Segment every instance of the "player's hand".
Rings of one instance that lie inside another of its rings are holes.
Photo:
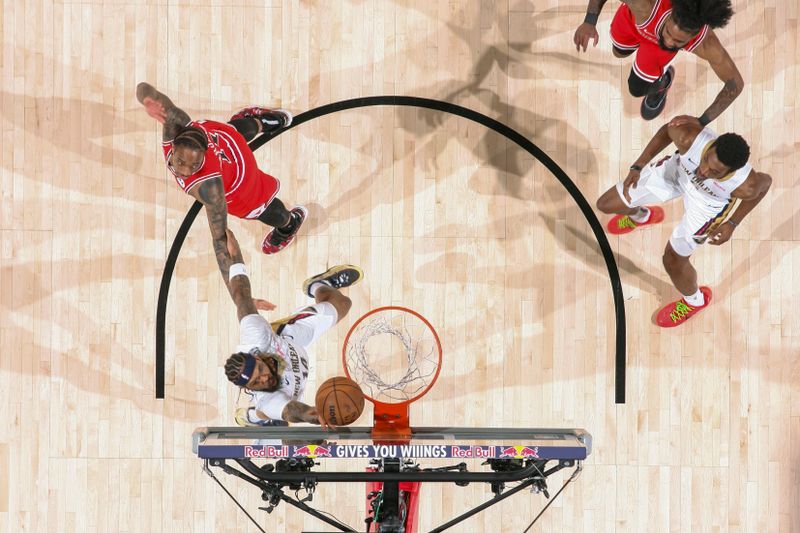
[[[229,254],[231,258],[234,263],[242,263],[244,262],[240,246],[235,236],[232,231],[228,228],[226,228],[226,235],[227,249]]]
[[[623,195],[629,204],[631,200],[629,191],[631,187],[636,188],[640,177],[641,172],[631,168],[628,175],[625,179],[623,183]]]
[[[256,308],[260,310],[267,311],[271,311],[275,309],[276,305],[268,301],[261,299],[253,298],[253,302]]]
[[[580,52],[582,47],[584,52],[586,51],[590,40],[593,40],[593,46],[596,47],[599,40],[599,35],[597,31],[596,26],[588,23],[582,23],[577,29],[574,34],[573,41],[576,46],[576,50]]]
[[[688,115],[682,115],[674,117],[668,124],[671,127],[675,127],[689,124],[693,124],[702,127],[702,125],[697,117],[692,116]]]
[[[151,84],[144,82],[142,82],[137,85],[136,91],[137,99],[145,107],[146,113],[155,119],[160,123],[164,124],[166,120],[166,111],[162,102],[157,99],[158,92]]]
[[[163,104],[152,99],[147,97],[142,102],[148,115],[156,119],[159,123],[164,124],[166,120],[166,112],[164,108]]]
[[[317,421],[322,428],[328,430],[332,431],[337,429],[337,427],[326,422],[321,415],[317,412],[316,407],[313,407],[308,411],[309,417],[316,417]]]
[[[719,245],[723,244],[729,240],[734,232],[735,228],[732,224],[725,222],[718,227],[709,234],[708,240],[709,244],[715,245]]]

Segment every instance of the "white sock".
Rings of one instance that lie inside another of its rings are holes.
[[[316,294],[317,290],[321,287],[326,287],[330,288],[331,286],[327,282],[323,281],[318,281],[313,283],[312,283],[310,287],[309,286],[309,291],[312,295],[316,296]]]
[[[689,305],[699,307],[705,305],[705,297],[698,287],[698,290],[693,294],[689,296],[684,296],[684,299]]]
[[[628,215],[630,219],[637,223],[641,223],[646,222],[649,218],[650,214],[650,210],[645,207],[640,207],[636,214],[632,215]]]

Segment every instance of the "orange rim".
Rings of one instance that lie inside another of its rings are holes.
[[[384,311],[398,311],[410,313],[422,321],[432,333],[435,340],[438,351],[438,361],[434,375],[429,384],[419,393],[410,399],[402,401],[389,403],[377,400],[365,393],[364,397],[375,405],[384,405],[397,406],[408,405],[425,395],[436,382],[441,369],[442,355],[443,354],[440,339],[435,329],[429,321],[419,313],[411,309],[401,306],[384,306],[372,310],[360,317],[350,328],[347,334],[343,345],[342,354],[342,361],[345,373],[349,379],[353,379],[350,373],[347,363],[347,350],[350,338],[352,334],[360,324],[363,321],[371,315]]]

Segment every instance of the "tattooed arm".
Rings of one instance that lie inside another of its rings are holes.
[[[233,236],[227,229],[227,207],[224,188],[221,178],[212,178],[201,183],[198,187],[192,188],[188,192],[205,206],[215,254],[222,277],[236,303],[232,284],[229,280],[229,270],[232,263],[243,262],[241,251],[233,238],[230,244],[228,236]],[[233,257],[229,248],[234,248],[238,253],[238,257]],[[233,280],[246,279],[242,276],[237,276]],[[250,292],[248,281],[247,293]],[[235,243],[235,247],[228,245]]]
[[[136,93],[138,101],[144,106],[148,114],[164,125],[162,137],[162,141],[169,141],[173,139],[178,129],[189,123],[191,119],[187,113],[179,108],[165,95],[157,90],[147,82],[142,82],[137,85]]]
[[[295,400],[291,400],[284,408],[282,414],[282,419],[290,423],[303,422],[320,425],[321,421],[318,415],[316,408]]]
[[[694,50],[695,54],[706,60],[717,75],[725,84],[714,101],[703,114],[700,118],[701,124],[705,125],[717,118],[738,96],[743,91],[744,81],[737,67],[713,31],[709,28],[708,33],[701,44]]]

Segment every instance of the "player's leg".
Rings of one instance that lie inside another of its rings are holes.
[[[643,97],[648,95],[654,85],[654,82],[650,80],[646,80],[636,73],[636,69],[632,68],[629,74],[628,81],[628,88],[631,95],[635,97]]]
[[[699,222],[697,214],[687,211],[679,224],[675,228],[665,249],[662,259],[663,265],[673,284],[681,295],[681,299],[670,303],[665,306],[657,313],[656,320],[657,324],[663,327],[674,327],[680,325],[707,306],[710,302],[712,294],[711,288],[704,286],[698,286],[697,272],[690,261],[690,257],[699,244],[693,235]]]
[[[323,273],[306,280],[303,285],[303,292],[316,300],[314,305],[304,308],[290,316],[272,323],[273,328],[277,334],[291,336],[293,343],[306,348],[312,344],[326,331],[332,327],[348,313],[352,305],[351,299],[339,290],[357,283],[363,276],[361,269],[351,265],[341,265],[334,267]]]
[[[328,302],[337,310],[337,322],[349,312],[352,304],[350,298],[341,293],[339,289],[355,284],[363,278],[363,272],[359,267],[351,265],[340,265],[330,268],[325,272],[312,277],[306,280],[303,285],[303,291],[309,296],[314,298],[317,303]]]
[[[261,133],[265,132],[269,133],[278,131],[287,127],[292,123],[293,117],[289,111],[281,109],[272,109],[253,106],[241,110],[232,116],[228,122],[238,130],[248,142]]]
[[[262,132],[262,127],[261,122],[252,117],[247,117],[243,118],[230,120],[229,123],[244,137],[245,141],[249,143],[253,139]]]
[[[651,120],[659,116],[665,107],[668,92],[674,80],[675,70],[670,64],[676,56],[676,52],[667,51],[652,43],[647,42],[642,45],[636,55],[629,81],[629,88],[634,96],[644,96],[641,106],[641,115],[646,120]]]
[[[350,298],[337,289],[324,285],[320,285],[313,291],[316,304],[328,303],[333,306],[336,311],[336,324],[348,313],[352,306],[352,302]]]
[[[677,168],[676,163],[668,157],[657,162],[648,164],[642,169],[637,185],[628,189],[630,201],[624,196],[624,180],[619,182],[602,194],[596,203],[597,209],[604,213],[614,215],[607,225],[608,231],[613,234],[623,234],[634,230],[639,226],[658,223],[663,221],[664,215],[663,209],[653,204],[661,204],[680,196],[681,192],[675,180]]]
[[[262,244],[262,251],[266,254],[271,254],[276,253],[286,247],[293,241],[303,223],[307,217],[308,213],[306,208],[302,206],[295,206],[290,210],[287,209],[281,200],[276,197],[269,203],[264,211],[259,215],[258,220],[274,228],[265,238]]]
[[[702,298],[697,283],[697,272],[690,261],[690,256],[678,254],[669,241],[662,257],[662,263],[673,284],[680,293],[685,297],[691,298],[698,297]],[[694,302],[699,305],[703,305],[704,301],[695,299]],[[683,248],[682,253],[691,252]]]
[[[258,220],[267,225],[284,230],[288,230],[293,222],[291,212],[288,210],[280,199],[276,197],[269,203],[264,211],[259,215]]]

